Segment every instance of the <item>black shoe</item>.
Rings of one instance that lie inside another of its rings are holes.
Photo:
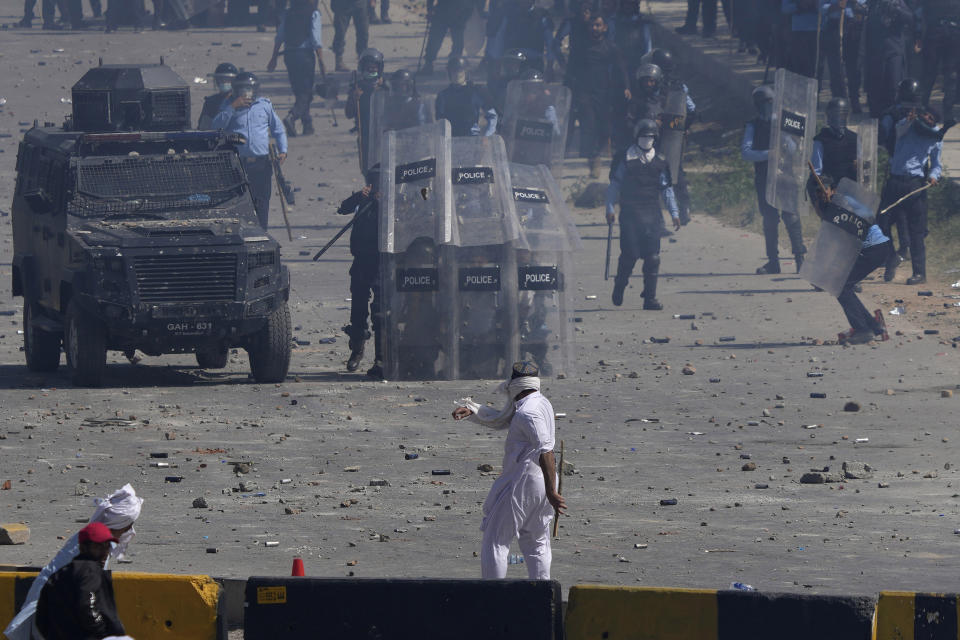
[[[305,136],[309,136],[315,133],[314,127],[313,127],[312,123],[304,123],[303,128],[301,135]]]
[[[624,297],[624,292],[626,287],[626,283],[622,284],[616,281],[615,282],[614,289],[612,295],[612,301],[615,306],[622,306]]]
[[[430,76],[434,74],[433,66],[433,62],[426,62],[423,66],[418,73],[418,75],[425,76]]]
[[[800,273],[800,271],[804,261],[804,254],[800,253],[801,254],[795,254],[796,273]]]
[[[883,278],[885,282],[890,282],[895,278],[896,270],[900,263],[904,261],[904,257],[894,251],[888,258],[885,263],[884,275]]]
[[[379,379],[383,379],[383,369],[382,362],[378,359],[366,373],[367,376],[372,378]]]
[[[906,280],[906,285],[917,285],[926,283],[926,278],[924,274],[915,274]]]
[[[910,251],[909,247],[904,247],[895,252],[904,260],[909,259],[910,255]]]
[[[42,29],[45,30],[60,31],[64,29],[63,25],[55,23],[47,23],[43,25]]]
[[[392,20],[390,19],[389,15],[382,15],[380,19],[381,23],[384,24],[392,24]]]
[[[355,348],[351,346],[352,350],[346,366],[349,372],[354,372],[358,369],[364,353],[364,345],[362,342]]]
[[[685,25],[675,28],[675,32],[682,35],[696,35],[698,31],[696,26]]]
[[[296,134],[295,121],[291,114],[283,118],[282,122],[288,137],[296,137],[297,133]]]
[[[682,226],[686,226],[691,220],[689,210],[683,207],[679,212],[679,221]]]
[[[369,24],[374,25],[376,25],[381,24],[381,20],[377,17],[372,15],[369,19]]]
[[[770,261],[757,269],[755,273],[759,275],[776,274],[780,274],[781,270],[780,265],[778,260],[770,260]]]
[[[655,298],[644,298],[643,310],[663,310],[663,305]]]
[[[21,28],[28,29],[32,28],[32,21],[25,18],[20,21],[14,24],[14,28]]]

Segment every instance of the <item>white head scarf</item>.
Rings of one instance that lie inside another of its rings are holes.
[[[110,494],[105,498],[95,500],[96,510],[88,522],[99,522],[114,530],[121,529],[129,526],[132,528],[120,535],[118,544],[110,553],[119,560],[123,558],[126,549],[136,533],[132,525],[140,515],[143,499],[137,496],[132,486],[128,483],[119,490]]]
[[[502,409],[498,411],[490,407],[481,406],[468,397],[457,401],[457,405],[470,409],[472,413],[471,420],[495,429],[501,429],[508,426],[516,410],[514,399],[517,395],[527,390],[539,391],[541,386],[540,378],[535,376],[522,376],[506,380],[498,385],[496,393],[507,393],[507,400]]]

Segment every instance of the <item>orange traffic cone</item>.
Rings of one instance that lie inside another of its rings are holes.
[[[296,556],[293,560],[292,570],[291,577],[304,577],[304,566],[302,558]]]

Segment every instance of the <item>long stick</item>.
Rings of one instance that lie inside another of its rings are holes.
[[[559,477],[557,493],[562,496],[563,482],[564,443],[562,439],[560,445]],[[558,509],[555,509],[555,516],[553,526],[552,537],[556,538],[558,535],[558,529],[560,513]]]
[[[821,38],[822,16],[822,9],[818,4],[817,11],[817,29],[816,40],[814,77],[817,81],[818,84],[817,89],[817,95],[819,100],[819,93],[820,71],[819,67]]]
[[[326,245],[313,256],[313,261],[317,261],[325,252],[335,244],[338,239],[352,227],[356,218],[352,218]]]
[[[818,184],[821,191],[826,193],[826,188],[820,177],[817,173],[812,163],[812,161],[808,160],[808,166],[812,174],[815,178]]]
[[[884,214],[904,201],[917,194],[933,186],[932,182],[925,185],[905,195],[894,202],[890,205],[883,209],[879,212],[878,216]]]
[[[274,166],[274,175],[277,192],[280,200],[282,213],[288,236],[289,241],[293,241],[292,233],[288,218],[286,198],[283,187],[282,181],[283,179],[279,170],[279,164],[276,152],[276,146],[271,142],[269,148],[271,162]]]
[[[606,249],[605,267],[604,276],[604,281],[608,280],[610,271],[611,249],[612,242],[613,224],[611,221],[608,225],[608,231]]]

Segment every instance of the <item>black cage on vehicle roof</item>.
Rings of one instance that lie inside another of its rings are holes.
[[[126,131],[161,131],[184,130],[190,128],[190,94],[189,87],[180,76],[164,64],[145,65],[102,65],[88,71],[72,88],[73,114],[72,129],[89,132]]]

